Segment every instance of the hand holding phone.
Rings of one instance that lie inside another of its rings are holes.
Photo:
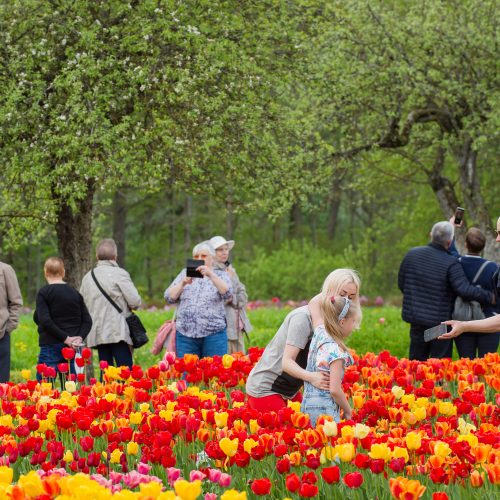
[[[205,265],[205,261],[204,260],[192,259],[187,259],[186,264],[186,275],[187,277],[196,278],[203,278],[203,277],[202,273],[198,271],[198,267]]]
[[[455,211],[455,215],[454,224],[457,225],[461,225],[463,221],[463,218],[465,209],[460,207],[457,207]]]
[[[446,333],[447,333],[448,329],[446,324],[440,324],[436,326],[428,329],[424,331],[424,341],[427,342],[436,339],[442,335]]]

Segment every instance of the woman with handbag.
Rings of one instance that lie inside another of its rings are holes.
[[[182,270],[166,290],[163,297],[171,304],[178,304],[176,316],[176,349],[178,357],[182,357],[186,354],[195,354],[200,357],[205,357],[217,355],[221,356],[227,353],[227,337],[224,304],[232,296],[231,280],[226,272],[213,268],[215,251],[207,240],[193,247],[193,258],[204,261],[203,265],[198,266],[196,270],[200,273],[201,277],[188,277],[186,268]]]
[[[225,302],[225,310],[227,327],[228,347],[228,353],[232,354],[236,352],[245,352],[244,335],[249,333],[252,329],[250,322],[246,314],[246,306],[248,302],[248,298],[245,286],[240,280],[233,266],[229,261],[229,253],[234,246],[234,240],[227,240],[220,236],[215,236],[210,239],[211,244],[215,250],[215,257],[214,268],[226,272],[230,277],[233,291],[232,296]]]

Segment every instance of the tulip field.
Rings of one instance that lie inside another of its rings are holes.
[[[22,381],[0,385],[0,499],[142,499],[221,500],[266,498],[377,499],[497,499],[500,492],[500,357],[497,353],[478,359],[412,361],[392,356],[388,351],[355,355],[356,364],[345,371],[344,388],[354,409],[352,420],[335,423],[327,416],[320,418],[315,428],[311,427],[308,415],[301,413],[297,402],[278,412],[257,412],[247,406],[244,381],[264,349],[252,346],[246,354],[200,359],[191,355],[177,360],[172,352],[154,365],[129,368],[96,366],[97,381],[88,382],[84,374],[70,375],[64,365],[62,386],[52,370],[37,366],[42,382],[36,382],[31,370],[21,370]],[[90,352],[84,349],[80,364],[89,363]],[[67,348],[64,355],[70,360],[75,353]]]

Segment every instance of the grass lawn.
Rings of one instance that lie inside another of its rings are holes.
[[[391,306],[384,307],[363,307],[363,322],[360,330],[354,332],[349,340],[348,345],[360,354],[368,352],[379,352],[385,349],[398,357],[408,357],[409,327],[400,318],[400,308]],[[27,368],[35,369],[39,350],[38,343],[38,335],[31,315],[22,315],[19,328],[12,334],[12,358],[11,362],[12,380],[17,382],[19,370]],[[247,312],[254,329],[250,334],[251,346],[265,346],[274,335],[290,309],[286,308],[262,308]],[[140,316],[149,333],[150,343],[135,352],[134,363],[146,367],[158,362],[158,358],[150,353],[150,348],[155,335],[162,322],[172,317],[173,311],[147,311],[138,311]],[[381,323],[379,318],[385,318],[385,322]]]

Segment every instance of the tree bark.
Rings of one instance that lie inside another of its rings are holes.
[[[113,238],[117,246],[117,262],[121,268],[125,268],[126,256],[126,235],[127,213],[126,197],[124,191],[120,189],[117,189],[114,194],[113,201]]]
[[[84,197],[76,203],[76,207],[75,211],[65,200],[60,200],[57,212],[56,231],[58,242],[59,254],[65,263],[66,273],[66,281],[71,285],[78,289],[84,274],[91,268],[91,231],[93,198],[95,189],[94,180],[89,180],[87,184],[87,190]]]
[[[186,195],[184,210],[184,250],[186,255],[190,255],[192,250],[191,237],[191,230],[193,210],[192,203],[192,195]]]
[[[302,214],[300,205],[298,203],[294,203],[291,208],[289,216],[289,235],[293,238],[300,238],[302,235],[301,226],[302,228]]]

